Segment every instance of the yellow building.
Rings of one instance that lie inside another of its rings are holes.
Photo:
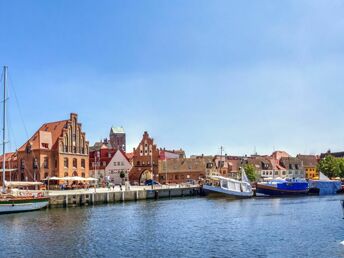
[[[318,179],[319,177],[319,173],[317,169],[318,160],[316,156],[314,155],[303,155],[299,154],[298,156],[297,154],[297,158],[301,160],[304,168],[305,169],[305,173],[306,179]]]

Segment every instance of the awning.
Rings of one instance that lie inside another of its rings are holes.
[[[7,182],[6,180],[5,185],[8,187],[12,187],[29,186],[36,186],[44,184],[40,182],[35,182],[19,181],[15,181]]]
[[[98,181],[98,179],[94,178],[91,177],[87,178],[76,176],[74,177],[48,177],[42,180],[45,181],[56,180],[73,181]]]

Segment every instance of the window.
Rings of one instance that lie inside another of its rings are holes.
[[[213,164],[211,163],[207,163],[206,167],[208,168],[208,169],[213,167]]]
[[[140,166],[140,161],[137,161],[137,166]]]
[[[85,159],[81,159],[81,167],[84,168],[85,168]]]
[[[105,168],[106,164],[106,161],[103,161],[103,165]]]
[[[26,160],[22,159],[20,161],[20,167],[23,171],[25,168],[25,161]]]
[[[33,161],[33,169],[37,169],[38,167],[38,163],[37,158],[34,158]]]
[[[286,175],[286,171],[282,171],[282,175]]]
[[[295,164],[295,169],[299,169],[299,168],[298,164]]]
[[[69,164],[68,158],[64,158],[64,167],[67,168],[69,167],[69,165],[68,162]]]
[[[73,167],[76,168],[77,168],[77,159],[74,158],[73,161]]]
[[[44,157],[44,160],[43,165],[45,169],[48,169],[49,167],[49,162],[48,157]]]
[[[274,175],[278,175],[278,171],[274,171]]]
[[[48,143],[42,143],[42,147],[48,149],[49,146]]]
[[[293,169],[292,166],[292,164],[289,164],[289,169]]]
[[[117,165],[120,166],[120,162],[117,162]]]
[[[124,162],[122,160],[121,165],[122,166],[124,166]]]

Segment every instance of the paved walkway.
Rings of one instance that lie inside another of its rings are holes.
[[[121,191],[120,186],[116,186],[113,188],[114,187],[106,188],[95,188],[97,189],[91,188],[87,189],[69,190],[50,190],[49,193],[50,196],[59,195],[65,195],[80,194],[95,193],[93,192],[102,193],[112,192],[131,191],[152,190],[152,186],[130,186],[129,189],[125,189],[125,186],[122,186],[122,190]],[[195,187],[199,187],[199,185],[188,185],[185,184],[181,185],[167,185],[169,186],[163,185],[160,186],[156,185],[154,186],[153,190],[165,189],[186,188]]]

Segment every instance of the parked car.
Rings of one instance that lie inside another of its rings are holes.
[[[144,184],[144,185],[148,186],[155,185],[159,185],[161,184],[155,181],[156,180],[148,179],[150,180],[146,180]]]

